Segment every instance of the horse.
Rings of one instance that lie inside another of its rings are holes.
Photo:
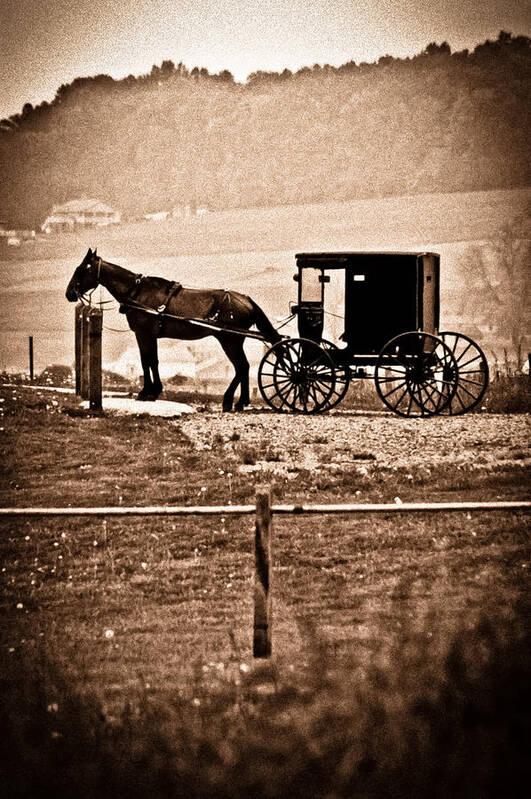
[[[130,328],[136,336],[143,372],[143,385],[136,399],[143,401],[155,401],[163,391],[158,368],[158,338],[197,340],[211,335],[218,340],[224,352],[234,366],[235,375],[224,394],[222,404],[223,411],[232,411],[236,389],[240,385],[240,394],[234,410],[240,411],[249,404],[249,364],[243,348],[245,334],[254,324],[263,338],[272,344],[279,342],[281,337],[259,306],[249,297],[238,292],[221,289],[203,289],[185,288],[181,284],[160,277],[144,276],[104,260],[90,247],[82,262],[75,270],[66,288],[66,297],[69,302],[84,300],[86,294],[102,284],[120,305],[120,311],[124,313]],[[234,332],[229,328],[240,329],[241,333]]]

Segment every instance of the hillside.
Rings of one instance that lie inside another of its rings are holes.
[[[530,183],[529,131],[530,39],[501,32],[496,42],[487,41],[474,50],[452,53],[448,44],[431,44],[413,59],[380,58],[379,63],[305,68],[296,73],[255,73],[244,85],[236,84],[228,71],[215,76],[166,61],[148,75],[116,81],[107,76],[77,79],[71,84],[60,87],[52,104],[25,105],[22,113],[0,123],[0,168],[4,187],[0,216],[14,226],[38,226],[53,205],[82,195],[97,197],[119,209],[128,218],[185,204],[217,210],[435,192],[467,191],[524,186]]]

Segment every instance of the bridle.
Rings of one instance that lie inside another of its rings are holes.
[[[102,258],[98,255],[96,261],[94,262],[90,259],[88,266],[96,266],[96,284],[93,288],[81,293],[79,287],[79,281],[76,279],[76,291],[79,301],[86,306],[91,306],[91,301],[92,295],[100,282],[100,278],[102,262]],[[102,301],[105,302],[113,302],[112,301]]]

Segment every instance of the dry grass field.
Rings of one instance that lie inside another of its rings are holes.
[[[273,657],[270,662],[252,661],[253,517],[119,519],[2,519],[2,624],[0,678],[2,682],[2,765],[7,795],[14,797],[279,797],[518,796],[521,782],[528,779],[529,709],[528,613],[529,519],[523,512],[461,513],[442,515],[274,518],[274,610]],[[465,417],[406,420],[383,413],[346,411],[315,418],[276,415],[265,410],[223,415],[213,408],[177,419],[87,414],[70,394],[4,386],[0,390],[3,479],[0,488],[2,506],[202,504],[252,504],[257,485],[269,484],[276,502],[350,502],[529,498],[529,415],[473,414]]]

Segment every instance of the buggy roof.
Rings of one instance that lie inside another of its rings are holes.
[[[430,256],[439,257],[438,253],[427,251],[343,251],[341,252],[316,252],[296,253],[295,257],[297,261],[306,259],[314,261],[322,260],[328,262],[331,267],[337,266],[344,266],[346,261],[352,258],[367,257],[399,257],[410,256],[414,257],[425,256]],[[327,263],[322,266],[326,267]]]

